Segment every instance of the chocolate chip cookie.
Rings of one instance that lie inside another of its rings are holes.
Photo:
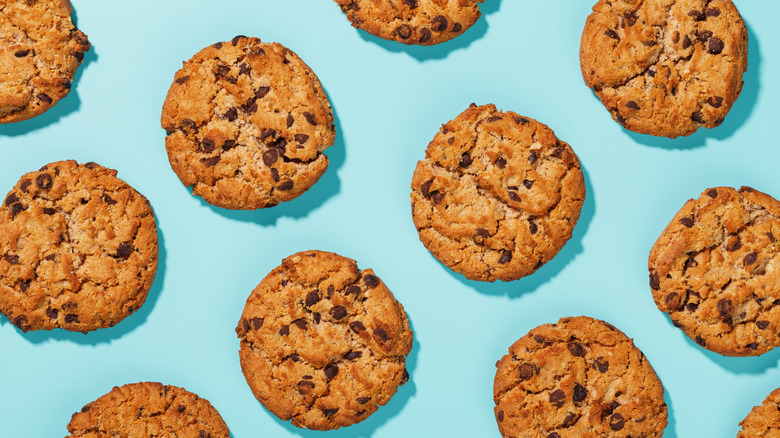
[[[231,209],[253,209],[270,207],[295,198],[310,188],[326,170],[329,161],[323,151],[335,142],[334,116],[327,97],[318,79],[309,67],[291,50],[277,43],[262,43],[259,39],[238,36],[227,42],[217,43],[200,51],[176,73],[163,107],[161,123],[167,134],[165,142],[170,164],[181,181],[207,202],[216,206]]]
[[[9,123],[25,120],[45,112],[68,94],[76,71],[90,47],[87,36],[76,28],[70,18],[70,3],[66,0],[11,0],[2,2],[0,10],[0,123]]]
[[[413,337],[404,308],[371,269],[359,270],[354,260],[331,253],[319,251],[304,251],[285,258],[280,266],[271,271],[253,291],[247,301],[236,331],[241,340],[240,355],[241,366],[248,384],[259,401],[276,416],[298,427],[319,430],[330,430],[360,422],[387,403],[409,376],[405,367],[405,360],[411,349]]]
[[[749,356],[762,354],[780,345],[780,308],[776,305],[780,300],[780,247],[776,241],[780,233],[780,202],[768,195],[747,187],[737,190],[727,187],[718,187],[705,190],[698,199],[688,201],[674,217],[655,243],[649,256],[650,287],[658,308],[669,315],[673,324],[681,329],[698,344],[712,351],[729,356]]]
[[[70,434],[65,438],[105,438],[162,437],[229,438],[229,430],[217,410],[206,400],[182,388],[151,382],[142,382],[118,387],[85,406],[73,415],[67,427]]]
[[[768,396],[760,406],[755,406],[743,421],[740,423],[741,429],[738,433],[737,438],[762,438],[776,437],[780,436],[780,389],[776,389]]]
[[[579,217],[585,195],[584,179],[579,160],[569,145],[558,139],[546,125],[515,113],[498,111],[494,105],[473,105],[441,128],[427,148],[425,160],[418,163],[413,176],[411,199],[413,219],[421,240],[428,250],[445,265],[470,279],[486,281],[502,280],[509,281],[531,274],[554,256],[568,240]]]
[[[581,40],[580,57],[582,73],[588,87],[592,88],[615,120],[629,130],[640,133],[673,138],[692,134],[701,127],[712,128],[721,124],[741,91],[743,74],[747,68],[748,36],[745,24],[731,0],[669,0],[619,1],[599,0],[587,20]]]
[[[34,172],[25,174],[8,194],[0,207],[0,312],[22,331],[61,328],[72,331],[86,332],[115,325],[140,307],[144,302],[155,275],[158,257],[157,231],[153,212],[147,199],[117,177],[117,172],[94,163],[79,164],[72,160],[51,163]]]
[[[547,324],[536,327],[509,348],[509,353],[498,362],[494,385],[495,415],[502,437],[540,437],[555,438],[597,436],[624,437],[661,437],[667,424],[667,411],[662,384],[644,355],[626,335],[608,323],[584,316],[560,319],[557,324]]]
[[[354,27],[361,29],[381,38],[406,44],[433,45],[447,41],[463,33],[475,23],[480,16],[479,5],[483,0],[335,0]]]

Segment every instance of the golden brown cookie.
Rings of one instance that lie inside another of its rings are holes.
[[[442,127],[427,148],[425,160],[418,163],[413,176],[411,198],[413,219],[421,240],[428,250],[445,265],[470,279],[483,281],[514,280],[530,274],[554,257],[568,240],[578,219],[585,196],[584,177],[577,157],[567,143],[560,141],[548,127],[532,119],[509,112],[498,111],[494,105],[473,105]]]
[[[587,20],[582,36],[580,54],[582,74],[588,87],[592,88],[616,121],[631,131],[672,138],[691,134],[701,127],[712,128],[721,124],[741,91],[743,74],[747,67],[747,29],[732,0],[599,0]]]
[[[672,322],[703,348],[728,356],[749,356],[762,354],[780,345],[780,309],[775,305],[780,298],[780,258],[776,236],[780,236],[780,202],[768,195],[747,187],[739,188],[718,187],[705,190],[698,199],[688,201],[674,217],[653,246],[649,258],[650,284],[655,302],[660,310],[669,314]]]
[[[67,95],[77,69],[90,45],[85,34],[78,30],[71,21],[69,3],[62,0],[7,0],[0,3],[0,123],[9,123],[25,120],[43,113]]]
[[[327,97],[316,75],[293,51],[277,43],[262,43],[259,39],[237,36],[231,41],[218,43],[201,50],[176,73],[163,107],[161,125],[168,133],[165,141],[170,164],[182,182],[209,203],[219,207],[234,209],[254,209],[268,207],[293,199],[309,189],[327,169],[328,159],[322,152],[335,142],[334,117]]]
[[[61,328],[72,331],[85,332],[114,325],[135,311],[144,303],[156,272],[158,256],[157,231],[153,212],[147,199],[117,177],[117,172],[94,163],[79,164],[72,160],[51,163],[36,171],[25,174],[8,194],[0,208],[0,312],[22,331]]]
[[[661,437],[667,424],[667,411],[662,384],[644,355],[626,335],[608,323],[584,316],[560,319],[557,324],[546,324],[535,328],[512,345],[508,354],[498,362],[494,385],[495,414],[499,429],[504,438],[533,437],[559,438],[594,437]]]
[[[182,388],[153,382],[142,382],[118,387],[85,406],[73,416],[67,427],[70,434],[65,438],[121,438],[154,437],[216,438],[229,438],[230,434],[225,422],[215,408],[206,400]]]
[[[738,433],[737,438],[775,438],[780,437],[780,389],[776,389],[766,397],[761,406],[755,406],[742,422],[740,422],[741,429]]]
[[[483,0],[335,0],[355,28],[361,29],[381,38],[406,44],[433,45],[447,41],[461,34],[471,27],[480,16],[479,5]]]
[[[391,399],[397,389],[409,379],[404,360],[411,350],[413,337],[404,308],[371,269],[359,270],[354,260],[332,253],[317,251],[304,251],[285,258],[280,266],[271,271],[253,291],[247,301],[236,331],[241,341],[240,354],[241,366],[248,384],[259,401],[276,416],[298,427],[320,430],[336,429],[362,421]]]

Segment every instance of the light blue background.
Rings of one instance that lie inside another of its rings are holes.
[[[685,201],[708,187],[749,185],[779,198],[778,157],[778,59],[780,1],[744,0],[736,2],[749,27],[749,64],[742,95],[721,127],[676,140],[632,134],[615,123],[581,78],[578,59],[580,33],[594,0],[543,1],[485,0],[481,21],[459,38],[435,47],[410,47],[382,40],[352,28],[336,4],[329,0],[152,0],[120,1],[74,0],[77,22],[92,44],[69,96],[42,117],[0,127],[0,191],[5,194],[23,174],[51,161],[71,158],[109,166],[151,201],[160,229],[160,266],[146,305],[117,326],[85,335],[61,331],[22,333],[0,316],[0,437],[64,437],[71,414],[117,385],[148,380],[183,386],[209,400],[221,413],[235,437],[482,437],[499,436],[491,408],[494,365],[511,343],[537,325],[581,313],[609,321],[636,340],[662,379],[670,412],[666,437],[734,437],[744,416],[780,383],[780,349],[755,358],[725,358],[697,347],[655,307],[647,281],[647,255],[658,234]],[[416,337],[408,362],[411,379],[387,405],[361,424],[327,434],[300,430],[275,418],[254,399],[240,371],[234,330],[249,292],[283,257],[304,249],[329,250],[356,259],[361,267],[372,267],[407,308]],[[409,187],[414,166],[440,125],[456,116],[472,102],[489,103],[542,121],[575,149],[585,170],[588,195],[573,237],[557,257],[532,276],[510,283],[487,284],[465,280],[436,261],[419,242],[410,214]],[[332,164],[320,182],[300,198],[271,209],[240,213],[211,207],[189,193],[169,167],[159,122],[162,103],[175,71],[199,49],[239,34],[280,42],[297,52],[316,72],[330,97],[336,117],[337,143],[327,151]]]

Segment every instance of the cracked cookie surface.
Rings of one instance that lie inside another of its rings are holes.
[[[248,299],[236,331],[241,340],[240,359],[243,373],[256,398],[270,411],[282,420],[292,420],[292,425],[317,430],[330,430],[360,422],[387,403],[409,376],[405,367],[406,356],[411,350],[413,337],[404,308],[371,269],[359,270],[354,260],[335,254],[321,251],[304,251],[285,258],[280,266],[271,271],[254,290]]]
[[[737,190],[727,187],[718,187],[705,190],[698,199],[688,201],[674,217],[657,240],[649,255],[650,288],[658,308],[669,315],[673,324],[684,331],[689,337],[704,348],[728,356],[743,356],[760,355],[780,345],[780,267],[777,238],[780,234],[780,202],[768,195],[747,187]]]
[[[461,34],[471,27],[480,18],[479,5],[483,0],[335,0],[346,15],[354,27],[361,29],[381,38],[406,44],[433,45],[447,41]]]
[[[564,317],[555,324],[547,324],[536,327],[509,347],[509,354],[498,361],[494,385],[495,414],[499,429],[504,438],[531,437],[561,438],[591,436],[628,437],[661,437],[667,423],[667,410],[662,383],[643,354],[626,335],[608,323],[588,317]]]
[[[78,30],[71,21],[69,3],[64,0],[0,0],[0,123],[9,123],[25,120],[45,112],[68,94],[76,71],[90,45],[85,34]]]
[[[206,400],[182,388],[154,382],[141,382],[113,388],[109,393],[86,405],[78,412],[74,414],[67,427],[70,434],[65,438],[110,438],[159,437],[224,438],[229,438],[229,430],[217,410]]]
[[[329,161],[323,151],[335,142],[334,118],[329,101],[316,75],[293,51],[277,43],[262,43],[259,39],[237,36],[232,41],[217,43],[201,50],[176,73],[163,107],[161,124],[167,133],[165,143],[171,167],[185,186],[192,187],[193,193],[212,205],[232,209],[254,209],[274,206],[281,202],[292,200],[310,188],[326,170]]]
[[[115,325],[142,305],[153,282],[157,267],[158,253],[157,230],[153,212],[148,200],[116,176],[116,171],[93,163],[79,164],[72,160],[51,163],[36,171],[25,174],[8,194],[0,208],[0,312],[22,331],[61,328],[72,331],[86,332]]]
[[[740,422],[741,429],[738,433],[737,438],[775,438],[780,436],[780,389],[775,389],[763,402],[761,405],[754,407],[744,420]]]
[[[581,39],[580,58],[582,73],[587,86],[592,88],[615,120],[629,130],[640,133],[673,138],[692,134],[701,127],[712,128],[721,124],[741,91],[743,74],[747,68],[748,35],[745,23],[731,0],[599,0],[587,20]]]
[[[570,146],[556,138],[552,130],[535,120],[509,112],[498,111],[494,105],[473,105],[441,128],[427,148],[425,160],[418,162],[411,184],[412,216],[421,241],[436,258],[453,270],[473,280],[492,281],[498,279],[509,281],[531,274],[554,256],[570,238],[580,213],[585,195],[585,184],[579,161]]]

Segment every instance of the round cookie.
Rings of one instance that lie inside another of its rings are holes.
[[[270,207],[295,198],[310,188],[326,170],[329,162],[323,151],[335,142],[334,116],[327,97],[318,79],[309,67],[291,50],[277,43],[262,43],[259,39],[237,36],[232,41],[217,43],[200,51],[177,72],[163,106],[161,125],[168,132],[165,142],[170,164],[181,181],[207,202],[216,206],[231,209],[253,209]]]
[[[391,399],[399,387],[409,379],[404,360],[411,350],[413,337],[404,308],[371,269],[359,270],[355,261],[333,253],[318,251],[304,251],[285,258],[280,266],[271,271],[254,290],[248,299],[236,331],[241,340],[240,353],[241,366],[248,384],[259,401],[277,417],[298,427],[319,430],[336,429],[362,421]]]
[[[480,16],[479,5],[483,0],[335,0],[355,28],[361,29],[381,38],[406,44],[433,45],[447,41],[461,34],[471,27]]]
[[[592,88],[615,120],[629,130],[640,133],[673,138],[692,134],[701,127],[712,128],[721,124],[742,89],[742,78],[747,66],[747,29],[732,0],[648,0],[639,2],[599,0],[586,22],[581,41],[580,58],[582,73],[587,86]]]
[[[228,438],[230,433],[220,414],[208,401],[182,388],[153,382],[142,382],[113,388],[109,393],[86,405],[78,412],[74,414],[67,427],[70,434],[65,438],[102,438],[169,437]]]
[[[780,309],[775,304],[780,298],[780,256],[776,236],[780,236],[780,202],[768,195],[747,187],[739,188],[718,187],[705,190],[698,199],[688,201],[674,217],[657,240],[649,255],[650,288],[658,308],[669,315],[673,324],[681,329],[693,340],[704,348],[728,356],[750,356],[762,354],[780,345]]]
[[[569,238],[578,219],[585,196],[585,184],[579,161],[569,145],[556,138],[552,130],[535,120],[509,112],[498,111],[494,105],[472,106],[443,126],[428,146],[425,160],[417,163],[411,186],[412,216],[422,242],[435,257],[448,267],[472,280],[493,281],[497,279],[509,281],[531,274],[556,255]]]
[[[158,257],[157,231],[153,212],[146,198],[116,176],[117,172],[94,163],[79,164],[72,160],[51,163],[34,172],[25,174],[8,194],[0,208],[0,312],[22,331],[61,328],[72,331],[86,332],[115,325],[140,307],[144,302],[155,275]]]
[[[626,335],[608,323],[584,316],[560,319],[557,324],[547,324],[536,327],[509,347],[509,354],[498,360],[494,386],[495,415],[502,437],[529,437],[569,438],[589,436],[632,437],[661,437],[667,424],[667,411],[662,384],[644,355]]]
[[[780,389],[774,389],[760,406],[755,406],[747,416],[740,422],[741,430],[737,433],[737,438],[761,438],[776,437],[780,436]]]
[[[41,0],[33,1],[11,0],[3,3],[0,15],[0,123],[9,123],[25,120],[43,113],[67,95],[77,69],[90,45],[85,34],[78,30],[73,24],[70,17],[71,10],[68,0]]]

